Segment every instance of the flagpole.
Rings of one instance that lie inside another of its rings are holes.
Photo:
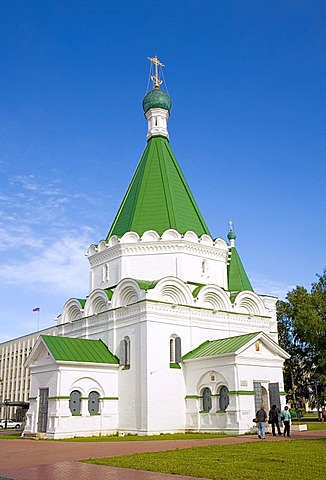
[[[41,330],[40,329],[40,307],[36,307],[38,308],[34,308],[33,311],[33,312],[37,312],[37,331]]]

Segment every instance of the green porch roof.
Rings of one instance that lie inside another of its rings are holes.
[[[246,290],[253,291],[253,289],[244,268],[238,253],[235,247],[230,248],[230,261],[227,269],[228,279],[228,289],[231,293],[231,300],[233,301],[236,295],[240,292]]]
[[[189,230],[193,231],[199,236],[210,233],[169,144],[166,138],[158,136],[149,140],[115,218],[107,236],[107,240],[113,235],[120,237],[128,231],[133,231],[141,235],[148,230],[154,230],[161,234],[168,229],[174,229],[182,234]]]
[[[89,363],[98,363],[119,364],[118,358],[110,352],[105,344],[102,340],[94,340],[63,337],[43,335],[41,337],[50,352],[56,361],[62,361],[80,362]]]
[[[189,352],[182,357],[183,360],[199,358],[218,355],[234,353],[240,348],[245,345],[261,332],[255,332],[253,333],[232,337],[211,341],[207,340],[207,341],[200,345],[195,349]]]

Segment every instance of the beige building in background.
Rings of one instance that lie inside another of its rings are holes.
[[[17,420],[23,419],[29,399],[30,383],[30,377],[29,370],[24,367],[25,361],[32,349],[40,334],[55,335],[56,330],[56,326],[54,326],[5,342],[0,344],[0,418],[13,418]],[[25,408],[17,406],[10,406],[10,403],[19,403],[26,404]],[[9,403],[8,407],[3,403]]]

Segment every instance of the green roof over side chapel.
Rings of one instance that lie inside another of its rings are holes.
[[[96,363],[119,364],[118,358],[110,352],[110,351],[102,340],[97,340],[85,339],[62,337],[46,335],[40,336],[56,361],[68,361],[75,362]]]
[[[207,341],[200,345],[195,349],[189,352],[182,357],[183,360],[206,357],[211,356],[234,353],[249,342],[261,332],[255,332],[253,333],[247,334],[216,340],[211,341],[207,340]]]
[[[182,234],[189,230],[193,231],[199,236],[210,233],[170,146],[167,138],[160,136],[154,136],[149,140],[108,234],[107,240],[113,235],[120,237],[126,232],[133,231],[141,235],[148,230],[154,230],[160,235],[168,229],[174,229]]]

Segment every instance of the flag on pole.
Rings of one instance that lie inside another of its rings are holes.
[[[34,307],[33,312],[39,312],[40,310],[40,308],[38,307],[36,308],[35,309]]]

